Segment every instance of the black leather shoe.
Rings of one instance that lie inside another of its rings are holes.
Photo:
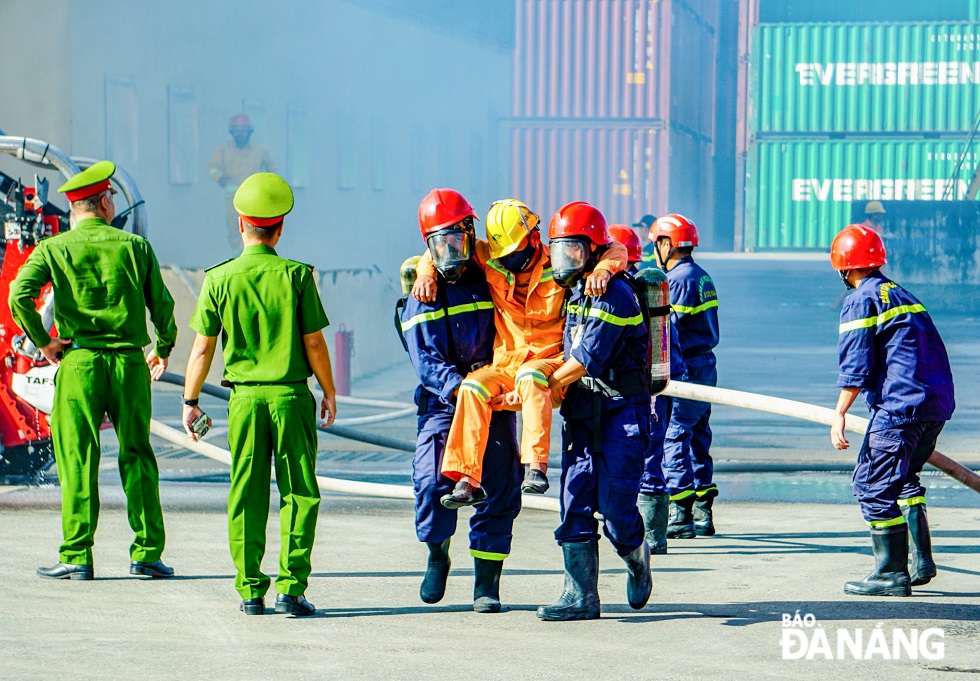
[[[452,494],[448,494],[441,497],[440,502],[444,507],[451,509],[457,509],[466,506],[476,505],[481,503],[487,499],[487,492],[481,487],[475,487],[465,481],[460,480],[456,485]]]
[[[547,477],[542,471],[535,469],[529,467],[524,477],[522,485],[522,492],[530,494],[544,494],[550,487]]]
[[[244,612],[245,615],[263,615],[265,610],[264,603],[264,598],[260,597],[243,600],[240,605],[240,611]]]
[[[284,613],[291,614],[295,616],[307,616],[312,615],[317,611],[313,604],[306,600],[304,596],[292,596],[284,594],[278,594],[275,603],[275,611],[278,613]]]
[[[76,565],[60,562],[49,568],[41,567],[37,568],[36,574],[42,578],[55,579],[90,580],[94,580],[94,567],[91,565]]]
[[[151,563],[138,561],[132,561],[130,567],[130,574],[144,576],[152,578],[169,578],[174,576],[174,570],[166,565],[160,560]]]

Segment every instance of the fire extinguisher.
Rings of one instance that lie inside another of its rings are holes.
[[[353,354],[354,332],[346,330],[345,324],[341,324],[335,335],[334,379],[337,395],[350,396],[351,386],[351,358]]]
[[[648,363],[651,381],[651,391],[654,395],[663,391],[668,386],[670,375],[670,322],[669,289],[666,275],[658,268],[647,268],[640,271],[633,276],[642,294],[644,306],[646,308],[649,338]]]

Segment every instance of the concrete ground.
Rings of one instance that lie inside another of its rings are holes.
[[[655,595],[643,611],[632,611],[625,603],[623,564],[602,541],[600,586],[604,617],[593,622],[541,623],[533,610],[556,599],[563,583],[560,551],[552,540],[557,515],[526,510],[518,519],[513,553],[502,576],[503,614],[485,616],[471,611],[472,565],[462,531],[452,548],[454,567],[443,602],[425,606],[417,596],[426,553],[414,537],[411,506],[407,502],[336,496],[324,497],[308,596],[320,609],[313,619],[273,615],[246,618],[238,611],[223,511],[227,485],[212,483],[163,483],[169,545],[164,558],[177,569],[178,579],[146,582],[127,575],[129,533],[119,485],[103,483],[103,514],[96,547],[96,582],[45,581],[34,576],[35,567],[55,562],[60,532],[58,487],[0,490],[0,521],[4,550],[0,552],[0,589],[5,607],[0,626],[0,679],[109,678],[579,679],[947,678],[946,671],[980,673],[980,508],[931,508],[939,576],[908,599],[845,597],[840,590],[845,579],[862,577],[871,567],[869,539],[854,505],[745,503],[719,504],[717,537],[671,542],[669,555],[655,557]],[[878,625],[891,643],[894,630],[942,628],[943,658],[883,660],[880,653],[870,660],[782,660],[783,615],[813,614],[836,650],[835,631],[863,629],[865,642]],[[274,570],[278,542],[276,514],[271,515],[266,571]]]

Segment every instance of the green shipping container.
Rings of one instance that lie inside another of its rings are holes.
[[[980,21],[937,24],[886,23],[824,24],[760,24],[753,35],[751,51],[750,106],[750,125],[754,133],[901,133],[969,131],[980,106]]]
[[[834,235],[850,222],[851,201],[964,199],[972,172],[980,160],[980,151],[970,151],[964,160],[958,180],[949,182],[962,150],[962,142],[931,140],[780,141],[759,142],[750,149],[746,173],[744,243],[747,251],[771,249],[828,249]]]

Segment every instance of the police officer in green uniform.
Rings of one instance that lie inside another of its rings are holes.
[[[151,381],[162,377],[176,339],[173,300],[164,283],[155,254],[146,239],[109,226],[115,214],[111,181],[116,166],[105,160],[74,176],[59,189],[70,201],[75,228],[41,241],[19,272],[10,289],[9,303],[14,319],[51,364],[61,364],[57,373],[51,429],[62,494],[62,518],[64,541],[60,548],[60,562],[51,568],[38,568],[37,575],[48,578],[93,580],[93,546],[99,511],[98,478],[101,449],[99,431],[107,414],[119,440],[118,466],[127,500],[127,516],[136,536],[131,548],[131,574],[157,578],[173,577],[173,570],[160,562],[165,536],[158,486],[158,469],[150,441]],[[61,338],[52,338],[34,304],[47,283],[53,283],[56,325]],[[155,348],[144,358],[143,348],[150,343],[146,322],[147,308],[156,332]]]
[[[271,580],[261,570],[269,508],[270,467],[273,460],[280,494],[281,545],[275,610],[301,616],[314,614],[316,608],[303,597],[307,588],[320,496],[315,474],[317,446],[316,405],[306,381],[314,374],[324,393],[319,416],[332,423],[337,410],[329,353],[321,331],[328,323],[309,266],[279,257],[274,249],[282,234],[283,218],[293,208],[293,194],[288,184],[274,173],[256,173],[242,182],[234,197],[244,249],[239,257],[209,269],[190,326],[197,334],[187,368],[184,395],[183,423],[191,439],[199,439],[190,426],[201,414],[197,399],[214,356],[219,332],[222,338],[226,383],[232,386],[228,409],[228,436],[232,460],[229,500],[229,543],[237,571],[236,588],[243,599],[239,609],[250,615],[264,613],[264,597]]]

